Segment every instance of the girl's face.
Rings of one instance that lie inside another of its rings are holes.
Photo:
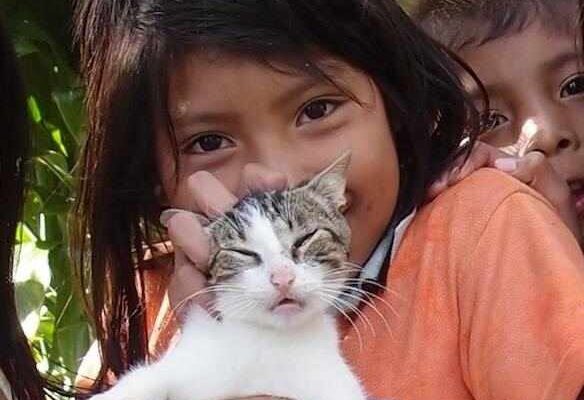
[[[490,144],[521,154],[520,148],[524,147],[525,151],[538,150],[544,153],[553,167],[570,186],[574,203],[580,218],[581,226],[584,227],[584,70],[574,36],[552,31],[536,21],[522,31],[499,38],[482,45],[465,48],[460,54],[476,73],[483,83],[489,95],[491,109],[489,113],[491,130],[481,138]]]
[[[352,231],[351,260],[358,263],[365,261],[387,226],[396,204],[399,184],[398,161],[382,98],[378,89],[368,76],[337,59],[321,58],[317,63],[344,91],[325,80],[280,64],[269,66],[253,61],[218,53],[211,56],[193,52],[172,67],[169,85],[169,106],[178,148],[179,175],[177,179],[171,142],[163,128],[157,131],[157,155],[163,188],[169,205],[173,207],[193,209],[192,194],[194,190],[205,191],[205,187],[193,187],[193,176],[199,171],[210,171],[229,191],[241,195],[243,169],[251,163],[259,164],[262,169],[285,175],[289,185],[294,185],[315,175],[347,149],[351,149],[351,161],[347,174],[347,208],[345,213]]]

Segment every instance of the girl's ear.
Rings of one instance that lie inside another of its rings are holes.
[[[313,190],[333,204],[337,209],[341,210],[346,204],[345,192],[346,186],[346,180],[345,173],[350,163],[351,151],[346,151],[331,164],[307,183],[305,187]]]

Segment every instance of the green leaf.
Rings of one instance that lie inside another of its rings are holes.
[[[38,53],[39,49],[34,42],[24,37],[18,37],[14,42],[14,47],[17,57],[23,57],[34,53]]]
[[[82,131],[82,127],[84,119],[83,92],[78,89],[74,89],[70,90],[53,92],[52,96],[69,133],[74,137],[78,144],[79,137]]]
[[[45,295],[45,288],[41,283],[34,279],[31,279],[23,282],[17,282],[15,285],[15,295],[19,320],[22,321],[32,312],[39,313],[44,301]]]
[[[36,100],[34,96],[29,96],[27,100],[27,102],[29,114],[31,118],[34,122],[38,123],[42,120],[42,116]]]

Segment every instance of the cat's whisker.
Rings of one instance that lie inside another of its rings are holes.
[[[239,295],[230,294],[228,298],[227,297],[228,301],[226,304],[231,307],[235,307],[241,304],[252,303],[256,304],[258,302],[246,295]],[[211,309],[215,311],[218,311],[219,304],[216,302],[212,305]]]
[[[221,315],[225,317],[225,316],[234,315],[238,317],[236,318],[241,318],[247,316],[251,310],[253,310],[258,303],[250,299],[245,299],[242,301],[235,302],[232,304],[230,304],[230,307],[227,307],[223,310],[221,310]],[[216,312],[220,310],[215,309]]]
[[[209,286],[189,295],[180,301],[172,308],[171,312],[174,313],[181,308],[190,301],[195,298],[202,295],[207,294],[217,293],[224,292],[241,292],[243,289],[236,287],[238,286],[219,285]]]
[[[344,262],[344,265],[352,267],[358,270],[360,270],[364,267],[362,265],[357,263],[353,262],[347,260],[347,261]]]
[[[331,294],[325,292],[321,292],[320,295],[325,296],[339,303],[343,306],[351,311],[356,315],[358,319],[362,320],[371,331],[373,337],[376,337],[376,332],[374,327],[370,319],[360,310],[354,305],[348,301],[338,297],[337,293]]]
[[[394,306],[390,304],[387,300],[376,294],[354,286],[344,285],[343,290],[346,290],[356,292],[365,296],[370,300],[374,299],[378,301],[390,310],[390,311],[395,317],[399,318],[399,315],[396,310]],[[334,283],[342,283],[340,282],[336,282],[332,281]],[[327,280],[327,283],[332,282]]]
[[[345,296],[359,301],[364,303],[371,308],[376,315],[380,318],[384,325],[386,329],[393,336],[392,330],[389,323],[387,319],[374,303],[368,299],[351,293],[347,293],[346,291],[340,292],[336,290],[325,287],[323,290],[330,292],[328,293],[333,293],[338,296]]]
[[[395,296],[399,300],[404,300],[403,296],[402,296],[396,291],[370,279],[358,278],[347,278],[343,280],[348,283],[357,283],[364,284],[372,286],[379,288],[383,292]],[[336,282],[344,279],[338,279],[334,281]]]
[[[364,346],[363,341],[362,335],[359,329],[352,319],[341,307],[337,306],[335,302],[325,297],[321,297],[322,301],[323,301],[328,304],[339,312],[349,323],[354,329],[355,332],[357,336],[360,351],[363,351]]]
[[[345,277],[346,276],[352,272],[355,272],[350,270],[340,269],[342,270],[337,270],[329,271],[324,274],[323,275],[323,279],[326,278],[337,276],[341,276]],[[347,277],[346,279],[351,279]]]
[[[344,297],[352,298],[361,302],[363,299],[357,296],[331,288],[324,287],[320,290],[328,295],[329,295],[334,297],[352,311],[360,317],[362,317],[367,320],[367,323],[371,329],[375,333],[373,327],[374,326],[370,323],[370,319],[364,314],[362,310],[360,310],[356,304],[354,304],[349,300],[344,299]]]

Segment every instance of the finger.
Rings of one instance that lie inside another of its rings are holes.
[[[432,199],[449,187],[459,182],[478,169],[484,167],[493,167],[496,159],[506,155],[498,149],[485,143],[477,142],[469,154],[461,155],[455,161],[451,169],[441,175],[431,186],[428,191],[428,198]]]
[[[441,177],[432,183],[427,192],[427,200],[431,200],[438,196],[441,193],[445,191],[448,187],[450,171],[449,171],[441,175]]]
[[[504,153],[499,149],[486,143],[478,142],[473,149],[465,163],[462,166],[455,177],[450,179],[455,183],[461,181],[477,170],[484,167],[493,167],[496,160],[502,157],[510,157]]]
[[[173,274],[168,285],[168,291],[169,301],[172,309],[179,313],[191,300],[202,306],[206,306],[211,297],[207,294],[194,296],[193,295],[201,291],[206,285],[206,278],[180,249],[176,248],[174,254],[175,261]]]
[[[554,173],[553,169],[546,170],[549,165],[544,154],[537,151],[529,153],[522,157],[515,160],[515,169],[512,171],[513,165],[512,161],[508,163],[508,169],[512,176],[529,185],[539,180],[540,182],[539,186],[543,183],[545,184],[544,188],[549,189],[547,185],[551,184],[553,189],[557,186],[555,180],[548,180]],[[504,159],[496,161],[499,166],[503,163],[508,162]]]
[[[221,215],[226,211],[233,207],[237,202],[236,196],[229,191],[214,175],[206,171],[198,171],[189,178],[187,182],[192,197],[193,211],[198,211],[210,217],[215,217]]]
[[[196,215],[190,212],[183,211],[174,213],[171,217],[166,220],[166,226],[168,231],[169,237],[173,243],[174,247],[183,251],[186,255],[202,272],[206,272],[206,268],[209,256],[209,239],[203,227],[199,221]]]
[[[287,186],[287,179],[286,175],[280,172],[272,170],[257,163],[249,163],[244,167],[242,175],[242,182],[238,191],[240,197],[250,194],[250,193],[263,192],[275,190],[284,190]]]

